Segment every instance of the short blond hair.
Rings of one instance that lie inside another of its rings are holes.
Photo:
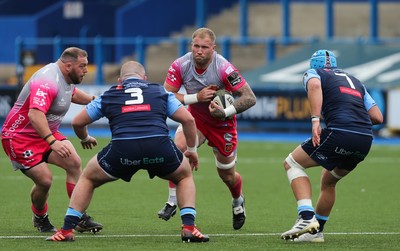
[[[201,38],[205,38],[207,35],[211,40],[213,44],[214,44],[216,40],[216,36],[214,32],[211,29],[203,27],[198,29],[193,33],[192,38],[193,39],[197,37]]]

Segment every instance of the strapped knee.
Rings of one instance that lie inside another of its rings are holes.
[[[335,177],[335,178],[339,180],[344,177],[339,175],[333,170],[329,172],[331,173],[331,175]]]
[[[287,158],[285,160],[287,164],[288,164],[290,168],[287,171],[287,175],[290,183],[292,183],[293,180],[299,177],[308,177],[308,175],[304,172],[304,168],[293,159],[292,154],[289,154]]]
[[[224,170],[230,169],[231,168],[235,166],[237,158],[237,156],[235,156],[235,158],[232,162],[227,164],[223,164],[216,159],[215,160],[215,161],[217,168]]]

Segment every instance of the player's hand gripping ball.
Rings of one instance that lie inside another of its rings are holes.
[[[219,106],[223,109],[224,109],[230,106],[234,103],[234,98],[231,93],[225,90],[226,89],[221,89],[217,91],[216,91],[212,100],[213,101]],[[226,118],[219,118],[224,121],[227,119],[229,120],[233,118],[233,116],[230,116]]]
[[[221,89],[217,91],[216,91],[212,100],[224,109],[228,107],[233,104],[234,100],[234,98],[231,93],[225,90],[225,89]]]

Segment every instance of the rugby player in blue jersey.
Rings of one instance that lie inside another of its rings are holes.
[[[201,233],[194,223],[196,214],[195,203],[195,186],[192,174],[192,168],[198,169],[198,158],[196,146],[196,128],[194,118],[176,98],[173,93],[167,92],[161,84],[148,82],[144,68],[139,62],[129,61],[122,65],[117,85],[113,86],[99,97],[87,105],[85,109],[76,116],[72,123],[76,135],[82,140],[84,148],[91,148],[97,144],[96,139],[89,135],[87,125],[103,117],[108,118],[112,137],[111,142],[89,161],[74,190],[64,221],[63,227],[52,236],[45,239],[51,241],[74,241],[73,229],[78,224],[83,213],[88,208],[95,189],[105,183],[120,179],[129,182],[134,174],[141,169],[147,170],[151,179],[156,176],[170,181],[176,184],[178,204],[182,221],[181,239],[185,242],[209,242],[209,237]],[[168,117],[182,124],[188,147],[184,154],[179,150],[169,135],[169,131],[166,121]]]
[[[383,123],[382,113],[360,80],[338,68],[334,53],[327,50],[317,50],[310,59],[310,69],[304,73],[303,82],[309,100],[311,111],[312,136],[292,151],[284,161],[284,166],[297,203],[298,218],[292,228],[281,235],[281,239],[308,242],[324,242],[323,229],[335,202],[336,193],[335,189],[337,182],[353,170],[367,156],[373,140],[372,125]],[[320,183],[320,193],[315,210],[312,205],[311,186],[310,180],[304,170],[316,166],[323,166]],[[321,123],[322,118],[326,126],[322,128]]]

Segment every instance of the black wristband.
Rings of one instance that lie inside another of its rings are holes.
[[[43,138],[45,140],[54,134],[51,133],[47,135]]]
[[[55,139],[53,140],[49,143],[50,146],[56,142],[58,140]]]

